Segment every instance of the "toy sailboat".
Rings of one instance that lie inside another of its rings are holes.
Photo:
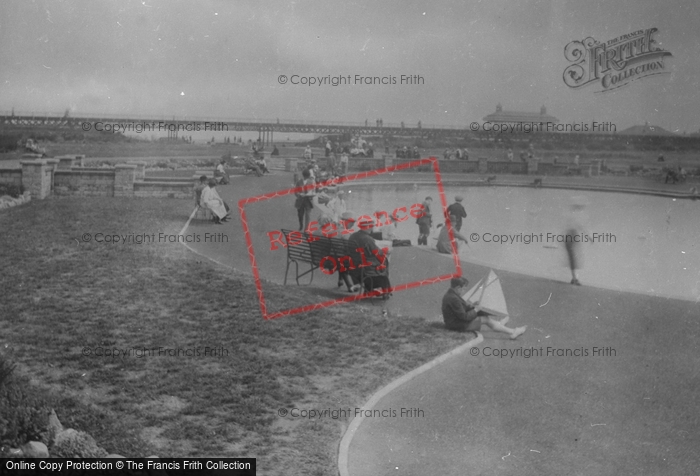
[[[464,300],[473,305],[478,306],[485,312],[497,317],[506,317],[508,313],[505,297],[503,293],[499,277],[495,274],[493,270],[490,270],[488,276],[479,280],[474,287],[473,287],[462,296]]]

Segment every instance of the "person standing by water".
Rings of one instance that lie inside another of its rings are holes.
[[[583,267],[583,261],[582,242],[589,240],[586,232],[587,216],[586,207],[588,202],[586,198],[582,196],[577,196],[572,198],[571,210],[566,228],[565,239],[565,246],[567,254],[568,263],[572,278],[570,283],[574,285],[581,285],[576,272]]]
[[[296,192],[296,196],[295,207],[298,213],[299,227],[300,231],[304,230],[309,226],[311,211],[313,207],[313,197],[315,192],[313,188],[309,190]],[[312,177],[309,169],[305,169],[302,173],[302,178],[296,183],[296,187],[303,187],[303,186],[315,183]]]
[[[462,205],[463,197],[459,195],[455,197],[455,203],[451,204],[447,209],[447,215],[456,217],[452,222],[454,225],[457,232],[461,231],[463,219],[467,217],[466,211]]]
[[[432,203],[432,197],[428,196],[423,203],[423,215],[416,219],[416,223],[419,227],[418,245],[428,245],[428,236],[429,236],[432,224],[432,215],[430,207]]]
[[[348,170],[348,166],[349,160],[348,154],[344,151],[341,155],[340,160],[340,166],[341,170],[340,171],[340,175],[346,175]]]

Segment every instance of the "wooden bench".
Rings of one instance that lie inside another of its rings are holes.
[[[326,268],[329,272],[332,268],[334,272],[349,271],[351,252],[348,241],[340,237],[330,237],[312,235],[313,241],[309,241],[309,234],[304,232],[282,229],[281,231],[285,239],[287,250],[287,263],[285,274],[284,285],[286,285],[290,266],[293,262],[295,266],[295,278],[298,286],[299,279],[310,273],[311,277],[307,285],[311,284],[313,280],[313,273],[316,269],[329,263],[333,266]],[[366,282],[365,269],[357,265],[360,263],[353,263],[359,270],[359,276],[356,276],[361,284],[358,288],[359,292],[371,293],[384,299],[388,299],[390,293],[380,293],[370,289],[364,289],[362,285]],[[300,273],[299,263],[310,265],[308,269]],[[332,260],[326,259],[330,257]]]
[[[195,182],[199,182],[199,180],[201,176],[206,176],[208,180],[209,179],[214,178],[217,182],[217,184],[220,183],[223,177],[215,177],[213,171],[211,171],[197,170],[193,176],[192,178]]]
[[[606,168],[608,173],[610,173],[614,175],[622,175],[627,176],[630,170],[628,166],[607,166]]]
[[[318,257],[318,252],[312,252],[311,244],[308,240],[308,234],[300,231],[296,231],[285,229],[281,230],[285,240],[287,251],[287,264],[285,274],[284,284],[286,286],[289,269],[293,262],[296,270],[296,281],[299,286],[299,278],[311,273],[309,284],[313,281],[313,272],[320,264],[320,257]],[[299,263],[311,265],[309,269],[300,274]]]
[[[327,261],[331,264],[337,263],[336,270],[343,264],[347,266],[346,260],[349,255],[348,244],[347,240],[337,237],[329,238],[324,236],[312,235],[313,242],[309,240],[309,234],[305,232],[282,229],[281,231],[285,239],[287,251],[287,264],[285,274],[284,284],[286,285],[290,266],[295,264],[295,280],[299,286],[299,279],[308,274],[312,275],[307,285],[313,282],[313,272]],[[305,265],[309,265],[310,268],[300,273],[300,264]],[[323,260],[328,257],[332,257],[334,260]],[[337,262],[345,258],[341,264]]]

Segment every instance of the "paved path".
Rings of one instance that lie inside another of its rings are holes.
[[[700,421],[698,417],[700,304],[571,285],[497,270],[508,302],[512,325],[528,325],[528,332],[515,342],[486,331],[477,355],[463,353],[421,374],[381,399],[373,409],[386,412],[364,419],[350,442],[347,468],[352,476],[417,475],[488,475],[695,474],[700,460]],[[187,233],[221,232],[228,236],[228,243],[193,243],[194,249],[242,271],[251,272],[239,219],[220,227],[194,220]],[[453,270],[451,260],[414,247],[397,249],[391,274],[395,284],[419,275],[434,276]],[[435,321],[446,282],[396,294],[392,300],[367,305],[385,305],[391,316],[416,315]],[[267,231],[297,224],[291,196],[247,210],[255,242],[264,246]],[[231,185],[221,188],[221,195],[233,206],[237,199],[291,186],[289,174],[279,174],[261,178],[237,177]],[[284,251],[257,253],[261,272],[275,282],[283,278]],[[334,296],[334,278],[319,274],[316,283],[320,293]],[[472,281],[487,273],[487,268],[464,263],[464,275]],[[492,356],[501,352],[515,352],[503,358]]]

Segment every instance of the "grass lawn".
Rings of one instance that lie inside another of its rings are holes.
[[[336,450],[348,419],[279,417],[278,409],[322,410],[359,407],[380,386],[463,342],[463,336],[445,332],[440,326],[417,319],[382,317],[379,306],[345,305],[270,321],[262,321],[252,278],[204,260],[177,243],[111,244],[84,241],[82,234],[177,234],[191,209],[191,201],[95,197],[43,200],[0,212],[0,287],[0,349],[52,404],[65,426],[89,432],[106,451],[126,455],[257,457],[261,474],[323,475],[336,473]],[[302,288],[277,286],[273,296],[266,296],[272,307],[292,307],[303,301]],[[131,354],[117,357],[93,355],[115,349]],[[216,349],[214,356],[204,356],[205,348]],[[180,349],[180,355],[170,355],[169,349]]]

